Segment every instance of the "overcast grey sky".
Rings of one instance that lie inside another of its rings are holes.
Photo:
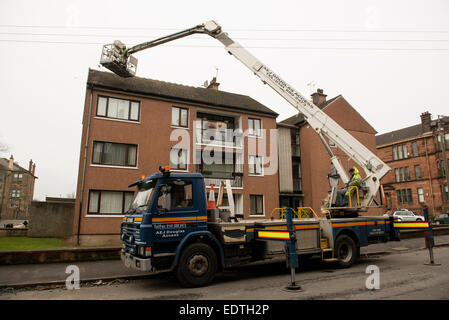
[[[38,1],[0,0],[0,85],[2,96],[0,107],[0,142],[10,149],[0,155],[7,158],[12,153],[16,161],[27,169],[30,158],[37,164],[35,198],[42,201],[47,196],[65,196],[76,190],[85,89],[88,67],[102,70],[98,66],[102,45],[120,39],[129,46],[188,28],[215,19],[233,39],[239,42],[304,95],[310,95],[309,83],[313,81],[316,88],[323,88],[329,99],[341,93],[380,134],[419,123],[422,111],[429,111],[435,117],[439,114],[448,115],[447,95],[449,86],[449,1],[364,1],[360,0],[346,1],[240,1],[88,1]],[[248,95],[279,113],[278,122],[297,112],[234,58],[226,53],[219,42],[205,35],[197,35],[136,54],[139,61],[137,72],[138,76],[198,87],[217,74],[221,90]]]

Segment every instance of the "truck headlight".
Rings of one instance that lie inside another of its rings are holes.
[[[144,256],[145,252],[145,248],[143,247],[139,247],[138,251],[140,256]]]

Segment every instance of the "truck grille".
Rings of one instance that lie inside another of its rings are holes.
[[[130,223],[122,223],[122,230],[121,232],[122,240],[125,246],[124,248],[126,252],[135,253],[136,245],[140,240],[140,224]]]

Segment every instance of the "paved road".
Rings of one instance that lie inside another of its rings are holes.
[[[296,299],[342,299],[346,300],[375,299],[449,299],[449,246],[434,248],[436,262],[441,262],[442,266],[427,266],[423,264],[429,260],[428,250],[419,249],[404,251],[399,250],[394,254],[364,256],[350,269],[334,269],[333,266],[314,259],[308,263],[302,265],[296,274],[296,279],[303,288],[303,292],[287,292],[284,288],[289,282],[289,272],[283,263],[270,263],[234,268],[218,275],[213,284],[207,287],[190,289],[180,288],[176,280],[169,274],[159,274],[146,279],[109,282],[95,285],[91,283],[82,284],[79,290],[68,290],[64,288],[39,288],[31,290],[3,290],[0,294],[0,299],[191,299],[233,300],[248,299],[254,300],[275,299],[287,300]],[[365,272],[369,265],[376,265],[380,271],[380,290],[367,290],[365,284],[368,276]]]
[[[27,284],[60,283],[64,283],[67,277],[66,270],[67,266],[74,264],[78,266],[80,270],[81,281],[92,280],[120,278],[127,278],[148,275],[148,274],[126,268],[120,260],[109,260],[107,261],[81,262],[20,265],[8,265],[0,266],[0,287]],[[385,252],[393,253],[400,252],[407,249],[415,249],[424,248],[424,238],[418,238],[416,239],[408,239],[398,242],[390,242],[372,245],[360,249],[362,255]],[[440,235],[435,238],[435,245],[441,245],[449,244],[449,235]]]

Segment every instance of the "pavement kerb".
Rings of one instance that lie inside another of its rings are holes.
[[[151,273],[147,275],[123,275],[117,276],[99,277],[84,279],[80,279],[80,283],[87,283],[101,280],[107,282],[115,280],[133,280],[149,278],[156,275],[167,271],[162,271],[158,272]],[[65,285],[67,281],[63,280],[59,280],[55,281],[37,282],[11,284],[0,284],[0,290],[7,288],[25,288],[43,286],[52,286]]]

